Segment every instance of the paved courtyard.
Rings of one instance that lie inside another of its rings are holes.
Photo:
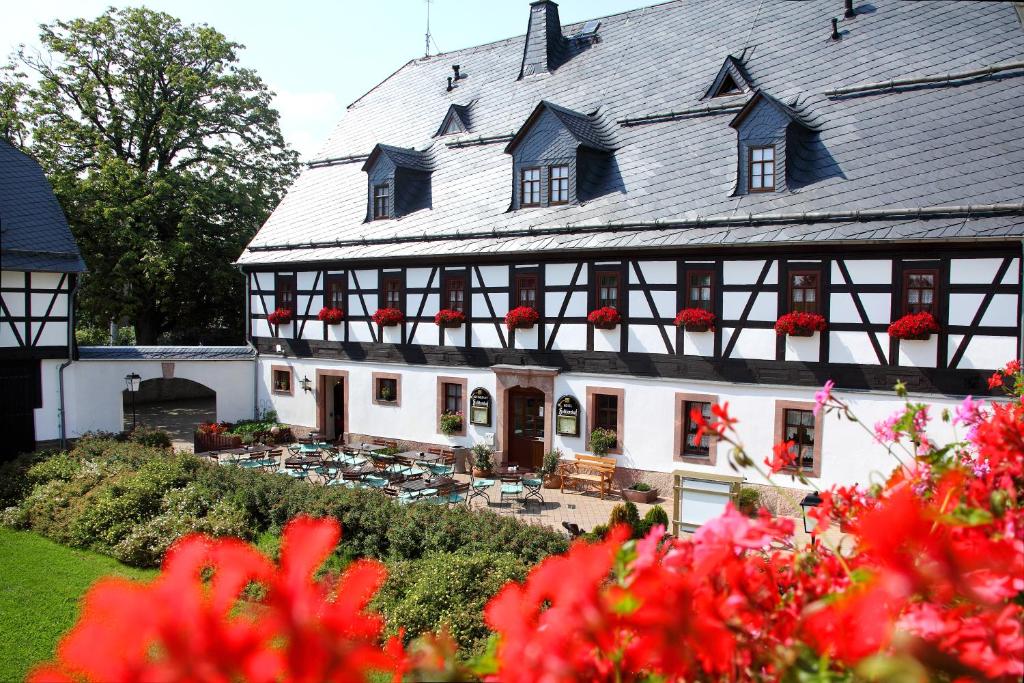
[[[138,424],[156,428],[167,432],[175,449],[189,452],[193,452],[193,433],[199,423],[216,421],[216,403],[214,398],[172,400],[136,405],[136,419]],[[124,412],[124,429],[130,429],[132,425],[132,415],[129,403]]]

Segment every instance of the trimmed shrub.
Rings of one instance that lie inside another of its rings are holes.
[[[171,448],[171,440],[167,432],[146,426],[138,426],[129,434],[129,440],[142,445],[157,448]]]

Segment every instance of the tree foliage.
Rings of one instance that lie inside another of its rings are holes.
[[[282,195],[297,170],[297,154],[285,145],[268,88],[254,71],[238,66],[239,45],[207,25],[184,25],[173,16],[143,8],[111,9],[94,20],[59,21],[41,27],[42,54],[34,54],[22,47],[15,64],[28,72],[30,87],[17,91],[20,80],[8,78],[3,93],[22,101],[21,116],[31,125],[31,152],[43,165],[66,212],[89,269],[79,290],[83,318],[101,326],[111,319],[132,321],[140,344],[153,344],[161,334],[177,329],[179,341],[203,341],[201,330],[230,330],[240,340],[242,325],[242,276],[230,265]],[[5,125],[13,134],[19,130],[16,120]]]

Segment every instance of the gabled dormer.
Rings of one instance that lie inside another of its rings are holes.
[[[514,185],[512,209],[579,203],[599,191],[602,179],[611,160],[614,146],[610,127],[598,112],[588,115],[573,111],[546,101],[541,101],[506,147],[505,152],[513,157]]]
[[[707,99],[740,95],[748,93],[753,89],[753,82],[741,61],[729,54],[723,63],[718,73],[706,91],[702,99]]]
[[[789,189],[788,182],[789,177],[787,160],[801,146],[805,144],[807,137],[815,134],[818,129],[813,117],[797,102],[786,104],[758,89],[729,125],[737,130],[737,182],[734,195],[783,192]]]
[[[471,108],[473,103],[472,102],[467,105],[451,104],[434,137],[464,133],[471,131]]]
[[[376,144],[362,168],[368,178],[368,188],[367,221],[399,218],[422,208],[431,208],[431,173],[433,169],[432,157],[429,152],[380,144]]]

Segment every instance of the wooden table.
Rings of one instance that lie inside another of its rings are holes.
[[[433,464],[442,462],[444,460],[444,456],[437,454],[432,454],[428,452],[418,451],[406,451],[395,454],[394,457],[399,460],[406,460],[412,462],[420,461]]]
[[[422,491],[426,489],[437,489],[439,493],[443,490],[451,487],[457,482],[453,479],[448,477],[437,477],[430,479],[421,479],[404,482],[398,485],[403,491],[412,492]]]

